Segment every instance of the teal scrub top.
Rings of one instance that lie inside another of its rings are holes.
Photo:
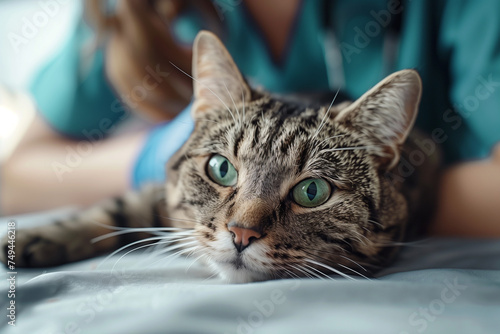
[[[487,157],[495,143],[500,142],[500,0],[418,0],[398,2],[390,0],[338,0],[326,7],[323,1],[303,0],[289,36],[283,59],[273,59],[263,35],[243,3],[221,6],[219,1],[215,3],[218,7],[224,32],[223,40],[238,66],[251,83],[276,93],[285,93],[334,90],[337,84],[331,78],[342,77],[342,89],[354,99],[358,97],[390,73],[405,68],[416,68],[422,77],[424,89],[417,126],[431,135],[435,142],[442,145],[445,159],[449,163]],[[71,137],[85,139],[105,118],[114,124],[124,118],[124,111],[104,75],[103,50],[98,50],[92,59],[85,58],[86,67],[82,68],[82,45],[92,36],[85,24],[78,23],[71,38],[56,57],[39,73],[32,85],[32,91],[41,113],[56,130]],[[203,25],[193,14],[179,17],[173,29],[181,41],[190,41]],[[389,28],[402,9],[401,22],[397,37]],[[332,50],[341,60],[330,66]],[[335,36],[334,45],[326,36]]]

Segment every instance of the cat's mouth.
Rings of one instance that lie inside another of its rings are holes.
[[[253,263],[253,260],[246,257],[245,254],[237,253],[230,258],[214,260],[214,263],[222,277],[229,282],[234,283],[244,283],[256,281],[260,281],[265,280],[269,278],[263,270],[262,265],[260,267]]]
[[[234,256],[234,258],[225,260],[216,260],[217,264],[230,268],[234,270],[249,270],[253,271],[250,265],[243,258],[242,254],[239,253]]]
[[[227,262],[218,262],[217,265],[222,278],[226,280],[231,283],[245,283],[259,281],[267,280],[269,276],[264,273],[265,272],[253,270],[251,267],[244,263],[240,256],[235,259],[235,260]]]
[[[231,260],[229,264],[233,265],[235,269],[248,269],[246,265],[244,263],[242,259],[241,254],[237,254],[236,258],[232,261]]]
[[[273,261],[267,256],[268,250],[266,245],[258,240],[249,243],[242,249],[238,249],[235,239],[229,232],[218,235],[216,246],[211,251],[212,255],[209,259],[209,263],[220,275],[225,280],[232,283],[240,283],[265,280],[270,278],[269,267]]]

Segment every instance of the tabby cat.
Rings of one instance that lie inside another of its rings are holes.
[[[389,264],[397,252],[398,246],[408,235],[409,228],[418,228],[428,212],[422,208],[422,200],[431,198],[425,191],[432,175],[430,159],[409,176],[402,175],[398,163],[403,155],[413,149],[410,132],[416,117],[421,93],[421,80],[415,70],[405,70],[392,74],[355,101],[318,107],[287,101],[249,87],[221,42],[210,32],[200,32],[194,44],[193,66],[195,101],[192,110],[195,128],[189,139],[167,164],[167,186],[151,186],[102,203],[70,218],[44,227],[18,231],[16,241],[17,265],[32,267],[53,266],[102,254],[149,236],[149,240],[175,244],[205,261],[229,282],[244,282],[289,277],[325,277],[335,274],[345,276],[355,274],[368,275]],[[108,233],[113,229],[125,228],[102,240],[92,243],[92,239]]]

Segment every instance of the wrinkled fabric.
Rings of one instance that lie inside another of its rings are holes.
[[[1,322],[0,333],[210,333],[384,333],[497,333],[500,326],[500,240],[431,239],[407,245],[394,265],[379,273],[378,277],[370,280],[359,278],[352,280],[336,277],[332,280],[320,279],[281,280],[243,284],[225,284],[201,264],[194,264],[192,259],[181,258],[159,263],[148,253],[129,255],[118,261],[118,256],[103,262],[103,257],[48,269],[18,270],[16,302],[17,309],[16,328]],[[16,219],[20,227],[27,227],[47,220],[47,216],[32,215]],[[1,284],[2,296],[7,294],[6,279]],[[7,298],[2,298],[0,308],[6,312]],[[0,226],[7,226],[2,219]]]

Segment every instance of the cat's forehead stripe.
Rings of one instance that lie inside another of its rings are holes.
[[[237,157],[238,155],[238,151],[240,147],[240,143],[241,143],[243,139],[245,134],[245,130],[244,128],[240,128],[236,135],[236,137],[234,141],[233,152],[234,156]]]

